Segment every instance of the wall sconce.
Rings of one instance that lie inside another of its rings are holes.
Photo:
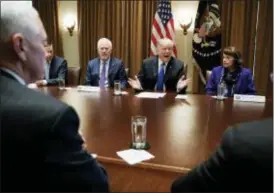
[[[76,24],[75,20],[72,18],[74,17],[68,16],[64,19],[64,25],[67,30],[68,30],[70,36],[73,36],[73,32],[75,28]]]
[[[188,24],[181,24],[180,22],[180,26],[183,30],[183,34],[186,35],[187,35],[187,31],[190,27],[192,23],[192,17],[191,20]]]

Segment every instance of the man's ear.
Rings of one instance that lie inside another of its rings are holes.
[[[12,43],[14,51],[17,55],[20,60],[24,61],[28,60],[27,59],[25,51],[26,50],[25,45],[25,40],[22,34],[18,33],[12,36]]]

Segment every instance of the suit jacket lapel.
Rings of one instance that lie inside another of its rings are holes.
[[[156,77],[156,81],[157,81],[158,73],[158,57],[155,57],[157,58],[153,61],[152,68],[152,73],[153,77]]]
[[[100,77],[100,62],[101,62],[99,58],[97,60],[97,65],[95,65],[94,72],[94,73],[98,74],[98,77]]]
[[[174,58],[171,58],[171,59],[168,64],[167,64],[164,78],[164,82],[166,82],[171,76],[173,63],[174,61],[175,63]]]
[[[114,70],[114,66],[112,58],[110,58],[109,62],[108,75],[108,79],[110,76],[110,74],[112,74]]]
[[[237,76],[237,81],[235,86],[234,93],[238,93],[238,92],[240,89],[242,78],[241,77],[242,69],[240,69],[239,74]]]
[[[52,74],[55,67],[55,57],[54,55],[49,65],[49,71],[48,74],[50,80],[52,76],[53,78],[53,75]]]

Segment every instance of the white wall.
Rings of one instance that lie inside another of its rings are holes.
[[[61,35],[63,43],[64,58],[68,61],[68,66],[71,67],[76,66],[80,66],[79,55],[79,42],[78,38],[77,21],[77,1],[58,1],[59,15],[59,27],[61,30]],[[76,26],[72,36],[70,36],[68,31],[65,27],[64,22],[68,17],[73,18],[76,22]]]
[[[197,10],[199,2],[200,1],[171,1],[172,6],[172,10],[174,19],[176,44],[178,54],[177,58],[181,60],[188,65],[188,70],[187,74],[189,78],[193,78],[194,68],[193,64],[192,63],[192,40],[194,25]],[[192,23],[188,31],[187,35],[183,35],[183,30],[180,26],[179,24],[188,24],[191,20],[192,17]],[[193,87],[191,83],[188,87],[188,91],[191,92]],[[193,80],[192,83],[194,82]]]

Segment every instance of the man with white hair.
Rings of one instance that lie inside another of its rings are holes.
[[[144,60],[140,71],[137,76],[133,79],[129,78],[129,85],[137,91],[149,90],[162,92],[163,91],[171,91],[183,94],[186,92],[186,87],[190,80],[186,78],[184,63],[177,59],[172,56],[172,53],[174,45],[172,41],[167,38],[163,38],[158,41],[157,45],[157,49],[158,55],[149,58]]]
[[[101,88],[106,88],[110,87],[113,88],[114,86],[114,81],[120,81],[121,83],[122,88],[126,88],[127,84],[127,77],[124,66],[123,62],[119,59],[114,57],[111,57],[112,48],[112,44],[110,40],[106,38],[101,38],[100,40],[99,38],[97,45],[98,53],[98,57],[89,61],[87,66],[86,79],[86,84],[92,86],[98,86]]]
[[[1,123],[1,191],[25,192],[34,191],[40,192],[53,191],[108,191],[108,182],[107,175],[105,171],[88,152],[83,149],[83,140],[78,131],[79,123],[79,119],[74,109],[58,100],[30,89],[26,85],[40,79],[44,76],[45,53],[45,46],[47,42],[47,36],[44,27],[36,10],[30,6],[20,4],[20,6],[8,6],[1,3],[0,38],[0,89],[1,103],[0,102]]]

